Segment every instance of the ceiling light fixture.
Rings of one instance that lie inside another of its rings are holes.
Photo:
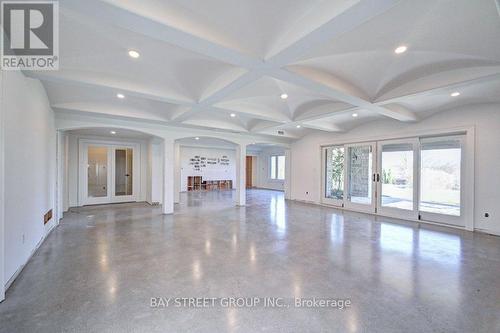
[[[299,124],[300,125],[296,125],[296,128],[301,128],[301,125]]]
[[[195,137],[195,140],[199,140],[200,138],[199,137]]]
[[[397,54],[401,54],[407,51],[407,46],[406,46],[403,45],[398,47],[393,51]]]
[[[128,55],[132,58],[136,59],[140,57],[140,53],[137,51],[133,50],[129,50],[128,53]]]
[[[280,95],[280,98],[284,100],[288,98],[288,95],[285,93],[284,93]]]
[[[455,92],[451,93],[451,95],[452,97],[456,97],[460,95],[460,92]]]
[[[358,113],[354,113],[353,112],[352,117],[356,117],[355,118],[359,116]]]
[[[116,96],[118,97],[116,98],[123,99],[125,98],[125,95],[121,93],[118,93]]]
[[[231,117],[233,118],[237,116],[236,115],[235,113],[231,113],[230,116]]]
[[[115,135],[116,133],[116,131],[112,131],[114,130],[110,131],[110,135],[111,134]]]

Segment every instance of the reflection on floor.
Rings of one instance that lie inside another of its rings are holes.
[[[390,223],[387,219],[353,213],[343,213],[334,209],[284,200],[281,191],[250,190],[247,207],[233,207],[232,191],[185,193],[173,216],[162,216],[160,208],[140,203],[78,208],[67,214],[61,224],[48,238],[7,293],[7,298],[0,306],[0,332],[119,331],[170,332],[274,331],[383,332],[496,332],[499,326],[500,238],[433,227],[420,227],[406,222]],[[209,308],[150,308],[151,297],[283,297],[288,301],[294,297],[349,298],[353,306],[343,310],[328,308],[227,308],[220,306]]]

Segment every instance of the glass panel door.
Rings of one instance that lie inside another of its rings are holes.
[[[346,170],[347,178],[347,194],[345,204],[346,207],[362,211],[373,212],[375,211],[375,178],[374,167],[375,161],[374,157],[375,145],[374,143],[363,143],[365,144],[346,145],[347,157],[347,166]]]
[[[324,168],[324,185],[323,202],[329,203],[340,206],[343,206],[344,194],[345,174],[344,170],[345,166],[345,150],[343,146],[334,146],[332,147],[327,147],[323,148]]]
[[[79,205],[85,205],[102,204],[120,202],[136,201],[137,192],[140,187],[139,178],[140,164],[138,150],[138,146],[133,144],[125,146],[109,144],[92,143],[83,141],[80,145],[79,188]]]
[[[110,186],[110,163],[109,150],[107,146],[95,145],[84,145],[83,148],[84,156],[82,168],[81,170],[83,179],[82,194],[82,204],[98,204],[108,202],[111,195]]]
[[[450,136],[446,137],[424,138],[420,139],[421,145],[420,190],[419,207],[421,219],[430,221],[447,223],[461,226],[465,225],[462,212],[463,192],[462,194],[463,172],[463,136]]]
[[[133,191],[133,148],[124,148],[122,149],[115,149],[115,196],[121,196],[132,195]]]
[[[107,156],[108,151],[106,147],[102,147],[90,146],[88,149],[88,197],[106,197],[108,192],[107,179],[107,175],[108,171],[107,166],[108,161]]]
[[[407,140],[400,140],[384,141],[378,142],[378,170],[376,178],[377,183],[378,211],[383,214],[398,217],[412,218],[416,219],[418,217],[416,201],[417,193],[417,187],[415,183],[418,176],[417,170],[418,150],[418,139],[409,139]]]

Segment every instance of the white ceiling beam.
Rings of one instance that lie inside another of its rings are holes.
[[[285,121],[283,118],[271,115],[265,115],[242,111],[236,111],[219,107],[208,105],[199,104],[192,107],[192,109],[172,119],[175,122],[182,122],[187,120],[200,113],[205,112],[203,113],[209,112],[216,113],[218,112],[225,115],[229,116],[230,113],[234,113],[238,116],[239,115],[248,116],[246,117],[252,118],[269,121],[284,123]]]
[[[306,128],[319,130],[331,132],[344,132],[346,131],[342,128],[334,124],[329,124],[325,123],[324,125],[311,124],[311,123],[304,122],[300,125],[305,128]]]
[[[284,69],[270,71],[269,74],[276,78],[280,79],[315,92],[352,105],[361,108],[378,113],[385,116],[402,121],[416,121],[416,115],[409,113],[408,111],[402,112],[395,110],[391,110],[375,105],[368,101],[341,91],[322,82],[318,82],[308,78]]]
[[[332,18],[327,22],[271,57],[265,61],[280,67],[294,62],[298,60],[306,53],[315,47],[329,42],[336,37],[352,30],[364,23],[385,12],[402,0],[363,0],[354,5],[342,13]]]
[[[254,71],[249,71],[245,73],[227,85],[200,101],[200,104],[207,105],[212,105],[222,100],[226,97],[242,88],[243,87],[261,78],[265,74],[261,71],[257,70],[252,70]]]

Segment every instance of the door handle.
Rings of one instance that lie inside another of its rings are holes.
[[[380,174],[377,174],[377,182],[380,182]]]
[[[376,177],[375,179],[376,175],[374,173],[372,179],[374,183],[375,181]]]
[[[125,174],[126,177],[129,177],[131,175],[129,174]]]

